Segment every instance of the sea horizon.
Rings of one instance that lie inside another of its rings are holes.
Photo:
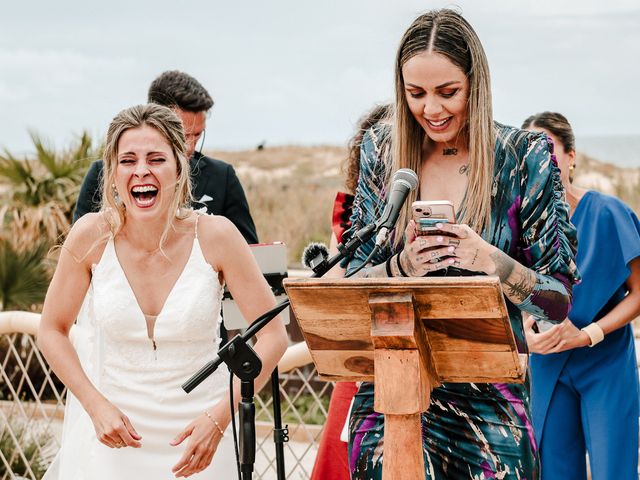
[[[640,167],[640,135],[632,135],[588,135],[576,137],[576,150],[589,156],[599,161],[612,164],[619,167],[630,168],[636,168]]]

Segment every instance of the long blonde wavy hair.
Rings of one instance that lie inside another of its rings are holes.
[[[469,183],[465,199],[465,207],[458,214],[458,222],[468,224],[479,233],[490,226],[491,194],[494,172],[494,151],[496,136],[493,120],[489,68],[485,53],[480,41],[470,24],[458,12],[448,9],[430,11],[418,17],[405,32],[398,49],[395,67],[395,116],[392,136],[393,150],[393,168],[389,175],[399,168],[412,168],[420,179],[424,147],[431,141],[413,116],[407,103],[402,68],[405,63],[414,56],[426,52],[442,54],[464,72],[469,81],[469,96],[467,102],[467,118],[464,133],[469,143]],[[411,203],[417,199],[417,190],[410,194],[400,215],[397,228],[405,228],[411,216]],[[402,240],[402,235],[397,235],[395,240],[398,245]]]
[[[118,144],[123,133],[130,129],[147,125],[157,130],[167,142],[171,148],[177,163],[177,175],[176,188],[167,213],[166,223],[158,245],[161,251],[171,229],[175,218],[182,219],[190,214],[191,190],[190,171],[188,161],[185,156],[185,137],[182,123],[179,117],[169,108],[155,104],[147,104],[134,106],[121,111],[113,119],[108,129],[104,154],[104,164],[102,188],[102,203],[101,210],[105,215],[109,223],[112,235],[116,235],[122,228],[126,219],[126,210],[122,202],[117,200],[114,183],[117,164]]]

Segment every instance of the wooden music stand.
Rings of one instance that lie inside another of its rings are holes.
[[[447,277],[356,279],[285,279],[284,286],[320,376],[331,381],[375,381],[374,409],[385,415],[385,432],[383,474],[385,480],[425,478],[420,416],[429,407],[431,390],[444,382],[467,383],[522,383],[526,372],[527,354],[518,354],[498,277],[477,276],[473,277]]]

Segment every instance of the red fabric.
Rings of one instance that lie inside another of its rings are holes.
[[[336,382],[330,401],[327,419],[311,476],[311,480],[350,480],[348,461],[347,443],[340,440],[340,435],[346,420],[350,404],[358,389],[354,382]]]
[[[337,382],[332,393],[327,418],[312,472],[310,480],[350,480],[348,458],[347,443],[340,440],[340,436],[345,423],[351,402],[357,391],[357,385],[352,382]],[[341,243],[343,234],[349,226],[353,200],[354,196],[343,192],[338,192],[335,198],[332,219],[332,229],[339,243]]]
[[[342,243],[342,236],[345,230],[351,226],[350,219],[354,196],[343,192],[338,192],[334,201],[334,205],[332,219],[332,229],[336,236],[338,243]]]

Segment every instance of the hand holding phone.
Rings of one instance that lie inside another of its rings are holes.
[[[425,235],[448,234],[436,228],[436,223],[445,223],[456,224],[455,212],[453,205],[450,201],[441,200],[439,201],[416,201],[412,203],[412,217],[416,224],[416,236]]]

